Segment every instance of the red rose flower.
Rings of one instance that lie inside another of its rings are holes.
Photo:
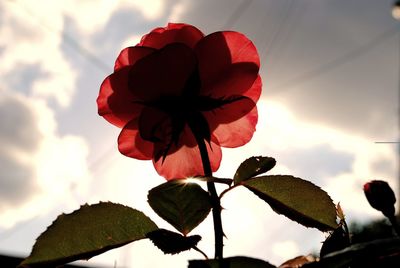
[[[212,171],[216,171],[219,167],[222,155],[220,147],[236,147],[246,144],[252,137],[258,117],[256,105],[261,92],[261,80],[259,74],[259,56],[253,43],[241,33],[229,31],[216,32],[206,36],[192,25],[170,23],[167,27],[155,29],[143,37],[138,45],[122,50],[116,61],[114,72],[103,81],[97,101],[99,114],[112,124],[122,128],[118,141],[119,152],[127,156],[143,160],[152,160],[158,173],[167,179],[182,178],[204,174],[197,141],[202,140],[206,141]]]

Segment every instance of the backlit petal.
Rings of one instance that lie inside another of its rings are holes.
[[[145,47],[127,47],[121,51],[115,62],[114,71],[126,66],[135,64],[138,60],[154,52],[155,50],[156,49]]]
[[[195,47],[196,54],[198,58],[200,75],[203,86],[201,94],[207,96],[220,97],[245,93],[258,77],[259,66],[260,66],[258,53],[253,43],[241,33],[229,32],[217,32],[204,37]]]
[[[101,85],[99,95],[97,99],[98,113],[111,123],[119,127],[123,127],[127,123],[138,116],[142,108],[142,105],[137,103],[134,95],[130,91],[128,87],[128,77],[130,70],[129,66],[115,72],[106,78]]]
[[[172,145],[171,151],[164,160],[161,158],[157,161],[153,161],[154,166],[158,173],[168,180],[180,178],[186,178],[198,175],[204,175],[201,157],[198,146],[192,146],[196,144],[195,139],[189,128],[186,126],[178,143]],[[209,157],[211,166],[213,172],[218,169],[222,158],[222,154],[220,146],[217,144],[216,139],[213,139],[207,147]]]
[[[192,49],[196,44],[204,35],[200,30],[195,27],[191,25],[180,23],[175,24],[170,22],[167,27],[163,27],[157,28],[152,31],[148,34],[142,37],[141,42],[137,45],[142,46],[151,47],[156,49],[160,49],[168,44],[175,43],[182,43],[186,45]]]
[[[255,102],[256,103],[259,99],[261,95],[262,85],[262,80],[259,74],[256,80],[255,80],[253,84],[247,91],[243,93],[243,96],[245,96],[249,98]]]
[[[218,77],[211,81],[202,81],[202,87],[200,91],[200,95],[206,96],[210,96],[214,98],[223,98],[232,96],[237,95],[246,95],[248,90],[250,90],[257,79],[258,75],[258,70],[254,64],[250,63],[237,63],[226,67],[223,72],[220,73]]]
[[[236,98],[229,102],[227,102],[219,107],[209,111],[203,112],[210,126],[210,130],[213,132],[217,125],[229,123],[237,120],[249,113],[256,105],[251,99],[243,96],[239,96]]]
[[[146,141],[141,138],[138,127],[138,120],[131,120],[128,124],[124,126],[118,138],[118,148],[121,153],[129,157],[130,157],[142,160],[148,160],[152,159],[153,153],[154,143]]]
[[[216,124],[218,120],[210,120],[216,127],[213,133],[216,137],[222,147],[226,147],[231,148],[238,147],[243,145],[250,141],[256,129],[256,126],[258,119],[257,107],[255,105],[250,112],[244,116],[234,121],[228,123]],[[211,118],[212,114],[208,114],[208,118]]]

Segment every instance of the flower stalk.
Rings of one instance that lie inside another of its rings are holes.
[[[397,236],[400,236],[400,227],[398,223],[395,215],[392,215],[389,217],[388,218]]]
[[[215,259],[223,259],[223,235],[224,237],[222,226],[221,211],[221,207],[220,200],[217,193],[214,182],[207,182],[207,186],[209,193],[211,197],[212,207],[212,211],[214,227],[215,247]],[[206,146],[204,139],[200,138],[195,135],[199,148],[203,165],[204,172],[204,176],[212,176],[212,171]]]

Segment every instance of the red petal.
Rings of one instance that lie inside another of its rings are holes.
[[[206,112],[203,113],[208,122],[213,135],[217,138],[220,145],[224,147],[236,147],[244,145],[252,138],[258,119],[257,109],[255,104],[250,98],[246,98],[224,105],[219,108],[212,111]]]
[[[226,147],[231,148],[242,146],[250,141],[256,129],[255,127],[257,123],[258,119],[257,107],[255,105],[249,114],[243,117],[232,122],[227,123],[223,124],[218,124],[216,128],[213,132],[213,134],[218,140],[218,141],[222,147]]]
[[[125,126],[123,128],[118,138],[118,148],[120,152],[126,156],[142,160],[148,160],[152,159],[154,144],[151,142],[146,141],[142,139],[139,133],[138,126],[138,120],[132,120]]]
[[[193,146],[196,142],[194,137],[188,126],[186,126],[180,137],[178,144],[172,144],[171,151],[166,157],[164,161],[161,157],[157,162],[153,161],[154,166],[159,174],[168,180],[180,178],[186,178],[198,175],[204,175],[203,166],[198,146]],[[222,156],[221,147],[215,142],[211,140],[211,147],[207,145],[207,148],[211,166],[213,172],[218,170]]]
[[[249,90],[257,78],[260,64],[257,51],[253,43],[241,33],[233,32],[216,32],[205,37],[196,45],[195,50],[198,58],[200,75],[203,86],[201,94],[216,97],[216,98],[242,94]]]
[[[206,96],[210,96],[217,99],[222,98],[228,97],[236,95],[242,95],[246,96],[248,91],[250,90],[257,79],[258,75],[258,70],[253,64],[249,63],[240,63],[236,64],[233,64],[228,67],[222,72],[214,80],[202,81],[201,95]],[[253,92],[254,95],[261,93],[261,88],[260,86],[258,92]]]
[[[259,99],[261,94],[262,86],[262,81],[260,76],[259,74],[257,78],[254,82],[250,89],[243,93],[243,96],[245,96],[249,98],[255,102],[256,104]]]
[[[210,128],[213,132],[213,124],[224,124],[232,122],[237,120],[247,115],[256,105],[250,98],[243,97],[239,97],[239,98],[225,104],[213,110],[209,111],[203,114],[207,115],[207,119],[210,124]],[[209,117],[210,113],[213,115]]]
[[[99,95],[97,99],[98,113],[111,123],[119,127],[123,127],[127,123],[138,116],[143,106],[138,104],[135,97],[128,88],[128,80],[130,69],[128,66],[127,68],[123,68],[115,72],[106,78],[101,85]]]
[[[135,64],[138,60],[154,52],[155,50],[156,49],[145,47],[127,47],[121,51],[115,62],[114,71],[115,71],[125,66],[131,65]]]
[[[193,72],[196,67],[196,58],[192,49],[182,44],[175,43],[167,46],[162,49],[151,54],[139,61],[133,66],[129,75],[129,83],[131,92],[144,101],[158,100],[163,96],[167,96],[180,95],[188,78]]]
[[[204,34],[200,30],[195,27],[191,25],[180,23],[178,24],[170,23],[164,28],[157,28],[153,30],[148,34],[142,37],[141,42],[137,45],[142,46],[151,47],[156,49],[160,49],[168,44],[175,43],[182,43],[192,48],[193,48],[200,39],[204,37]]]

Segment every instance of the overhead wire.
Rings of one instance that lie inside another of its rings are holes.
[[[282,26],[282,30],[278,37],[273,43],[279,42],[279,46],[275,46],[276,49],[273,49],[273,51],[265,51],[262,55],[261,61],[266,63],[267,70],[267,74],[269,77],[273,75],[281,70],[281,66],[283,65],[288,54],[288,46],[293,43],[291,41],[297,29],[300,25],[301,20],[304,14],[307,9],[307,5],[304,4],[298,5],[298,2],[294,2],[287,20],[285,23],[286,25]],[[263,48],[268,49],[269,48]]]
[[[254,0],[242,0],[242,2],[237,5],[237,6],[231,14],[226,20],[224,24],[222,25],[222,29],[226,30],[227,29],[231,29],[237,22],[241,17],[245,11],[249,8],[253,1]]]
[[[268,56],[274,49],[274,46],[286,24],[289,18],[294,5],[296,4],[294,0],[287,0],[283,11],[279,22],[273,33],[271,38],[264,46],[263,51],[262,49],[261,60],[262,60]]]
[[[111,66],[105,62],[93,53],[88,49],[84,47],[78,42],[70,35],[61,29],[57,29],[48,25],[48,24],[43,22],[43,20],[36,15],[30,10],[17,0],[8,0],[9,3],[12,3],[31,18],[32,20],[36,21],[37,24],[44,29],[57,35],[61,35],[66,43],[79,54],[91,63],[95,67],[102,71],[107,73],[111,70]]]
[[[278,94],[292,90],[298,89],[293,87],[294,85],[298,85],[307,82],[351,61],[364,55],[370,51],[374,48],[379,45],[398,32],[399,32],[399,28],[396,26],[390,28],[372,39],[368,42],[333,59],[315,68],[305,72],[290,79],[272,88],[271,91],[277,91],[273,94]]]

